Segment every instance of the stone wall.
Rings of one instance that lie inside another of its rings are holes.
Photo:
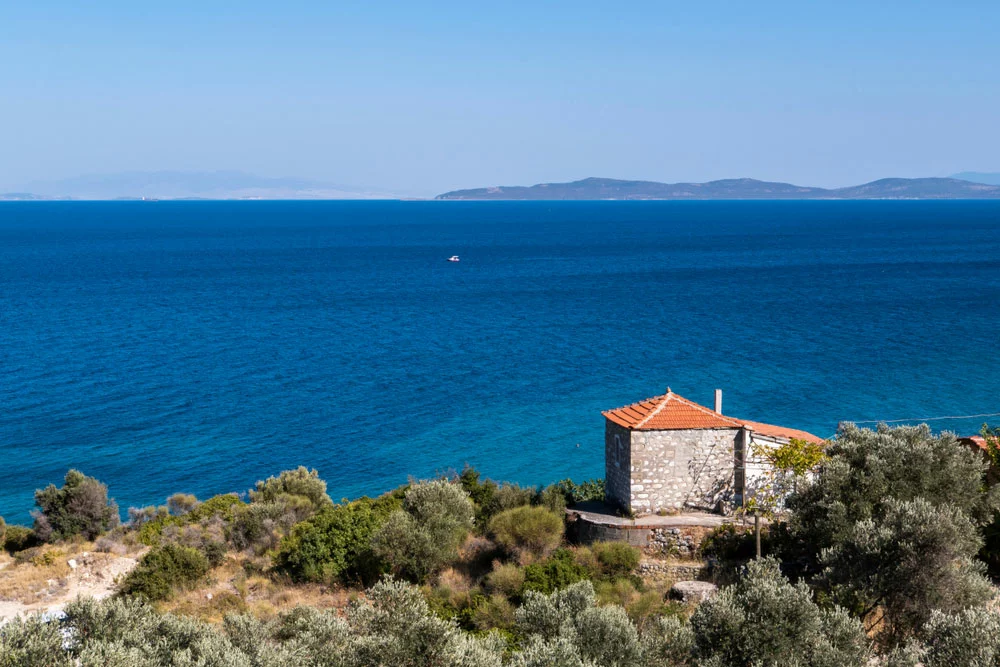
[[[606,419],[605,450],[605,460],[606,464],[605,479],[606,490],[605,494],[608,504],[629,512],[632,498],[631,491],[631,458],[630,453],[631,431]]]
[[[701,429],[658,431],[631,431],[629,462],[631,473],[629,507],[636,514],[646,514],[666,510],[693,508],[715,511],[733,496],[734,450],[740,429]],[[606,453],[611,444],[612,426],[619,427],[608,422],[606,442]],[[616,488],[620,482],[615,480],[616,494],[621,492]],[[609,458],[607,465],[609,472],[612,464]]]

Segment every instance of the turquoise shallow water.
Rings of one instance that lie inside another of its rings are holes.
[[[377,492],[417,477],[472,463],[492,476],[531,484],[603,474],[603,410],[672,389],[689,398],[710,404],[714,387],[724,388],[726,413],[831,435],[840,420],[887,419],[999,412],[1000,202],[691,202],[501,203],[403,202],[113,202],[109,203],[4,203],[0,214],[0,515],[26,522],[34,488],[59,480],[70,465],[106,481],[122,507],[159,502],[178,489],[202,495],[249,488],[256,479],[299,464],[317,467],[335,498]],[[981,420],[944,421],[934,427],[976,432]]]

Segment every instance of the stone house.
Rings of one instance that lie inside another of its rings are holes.
[[[605,444],[606,468],[606,502],[635,515],[690,509],[724,512],[741,505],[761,480],[767,465],[759,455],[762,447],[776,447],[795,439],[818,443],[823,439],[804,431],[771,425],[722,415],[722,390],[716,390],[714,410],[679,396],[668,388],[666,394],[602,413],[606,419]]]

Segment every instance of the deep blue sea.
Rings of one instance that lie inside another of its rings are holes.
[[[0,204],[0,511],[9,521],[27,521],[34,489],[59,480],[73,466],[106,482],[122,508],[154,503],[181,489],[199,496],[249,489],[257,479],[300,464],[318,468],[334,498],[373,493],[470,463],[495,478],[535,484],[603,475],[603,410],[672,390],[707,405],[720,386],[726,413],[831,435],[840,420],[898,419],[1000,412],[1000,202],[497,202],[144,202]],[[975,433],[984,419],[933,421],[934,427]]]

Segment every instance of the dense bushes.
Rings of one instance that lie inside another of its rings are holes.
[[[586,501],[603,501],[605,497],[605,481],[602,479],[597,479],[587,480],[579,484],[570,479],[563,479],[552,486],[561,493],[569,506]]]
[[[201,580],[208,572],[210,565],[206,556],[197,549],[172,543],[154,548],[143,557],[138,565],[122,582],[119,591],[123,595],[140,597],[152,601],[168,599],[175,587],[183,588],[191,586]]]
[[[640,562],[641,555],[639,550],[627,544],[619,542],[598,542],[590,547],[601,569],[601,573],[605,578],[613,580],[631,575]]]
[[[310,581],[331,582],[335,580],[346,581],[356,579],[371,580],[379,568],[370,549],[372,536],[401,505],[400,499],[393,495],[386,495],[376,499],[364,498],[351,502],[326,508],[307,521],[298,524],[281,540],[275,560],[276,567],[298,581]]]
[[[64,479],[64,487],[58,488],[53,484],[35,492],[35,503],[40,509],[34,512],[34,533],[41,541],[54,541],[81,535],[89,540],[119,525],[118,506],[108,499],[108,490],[106,485],[75,470],[69,470]]]
[[[805,584],[794,586],[781,576],[777,561],[769,558],[750,562],[737,583],[721,590],[716,597],[700,605],[691,619],[696,654],[714,666],[723,667],[810,665],[826,667],[855,667],[865,664],[870,655],[868,640],[860,623],[841,609],[821,610],[813,601],[811,592]]]
[[[545,593],[551,593],[581,581],[589,579],[590,572],[575,560],[572,552],[567,549],[559,549],[547,560],[529,565],[524,570],[523,590]]]
[[[15,525],[7,525],[5,530],[4,539],[2,543],[2,549],[11,554],[37,546],[40,542],[35,535],[32,529],[23,526]]]
[[[799,551],[785,553],[785,560],[797,560],[794,564],[803,566],[805,574],[817,574],[821,568],[819,553],[851,535],[857,523],[884,515],[886,503],[892,500],[909,501],[920,498],[935,506],[952,505],[969,518],[978,528],[992,519],[1000,491],[987,492],[984,482],[985,466],[981,459],[967,448],[958,444],[952,434],[933,436],[926,425],[889,428],[882,424],[877,430],[861,429],[845,423],[827,450],[828,457],[814,483],[805,486],[789,498],[787,505],[792,512],[789,525]]]
[[[546,557],[561,544],[564,530],[563,518],[540,506],[529,506],[525,505],[504,511],[493,517],[489,524],[489,532],[497,543],[526,562],[534,559]]]
[[[788,505],[793,511],[786,531],[779,530],[774,544],[789,571],[819,586],[877,630],[882,645],[895,646],[919,632],[934,610],[951,611],[982,602],[988,586],[974,557],[982,544],[979,529],[992,518],[1000,488],[987,489],[983,460],[948,434],[933,436],[927,426],[868,429],[859,429],[849,424],[840,429],[814,482],[806,485],[789,498]]]
[[[283,471],[276,477],[271,477],[263,481],[258,481],[255,487],[249,494],[252,503],[271,503],[286,507],[296,513],[296,520],[302,520],[333,504],[326,492],[326,484],[319,476],[317,471],[300,466],[296,470]]]
[[[372,537],[371,546],[374,553],[387,564],[393,573],[415,581],[421,581],[457,557],[458,548],[474,524],[474,506],[468,495],[460,485],[444,480],[434,480],[412,486],[406,491],[402,510],[395,511]]]

